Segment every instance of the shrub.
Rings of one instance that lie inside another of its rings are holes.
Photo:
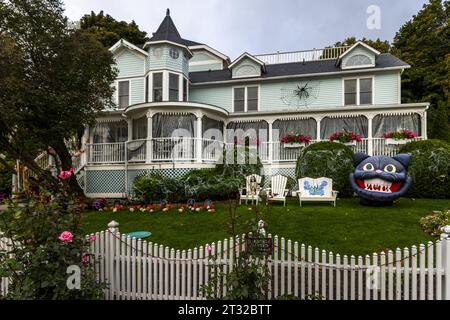
[[[442,233],[441,228],[442,227],[450,224],[450,208],[449,210],[437,211],[433,212],[435,213],[431,215],[429,215],[420,219],[420,224],[423,231],[428,234],[432,236],[437,236],[441,234]]]
[[[408,174],[413,178],[413,183],[409,191],[409,195],[413,197],[434,198],[447,198],[450,194],[450,145],[440,140],[423,140],[409,143],[401,147],[399,153],[410,153],[412,156],[410,164],[408,168]]]
[[[151,172],[138,177],[134,181],[133,189],[134,195],[145,203],[151,203],[163,201],[172,202],[178,202],[185,199],[185,194],[183,185],[179,179],[174,179],[160,175],[159,173]]]
[[[296,171],[296,179],[306,177],[316,178],[323,177],[327,177],[333,179],[333,189],[339,191],[339,196],[351,196],[353,192],[348,180],[349,174],[354,170],[353,157],[353,153],[350,148],[340,143],[330,142],[317,142],[319,143],[312,144],[303,149],[297,160]]]
[[[154,172],[137,177],[134,182],[133,191],[136,197],[147,203],[159,202],[162,198],[174,203],[187,201],[189,198],[193,198],[197,201],[201,201],[206,199],[215,200],[233,199],[236,198],[240,187],[245,184],[245,178],[249,175],[255,173],[260,174],[262,167],[262,163],[252,149],[246,147],[242,153],[237,152],[239,148],[234,148],[234,158],[231,164],[226,161],[219,161],[215,168],[209,169],[198,169],[192,170],[180,178],[168,178]],[[249,159],[254,156],[256,157],[256,163],[249,164]],[[222,160],[226,159],[225,152],[222,156]]]

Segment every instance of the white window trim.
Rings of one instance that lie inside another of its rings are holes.
[[[234,93],[235,89],[242,88],[244,88],[244,110],[243,112],[247,113],[248,111],[248,101],[247,96],[248,98],[247,90],[248,92],[248,87],[257,87],[258,89],[258,99],[257,110],[254,110],[250,111],[251,113],[260,111],[260,107],[261,103],[260,95],[261,89],[259,84],[254,84],[256,85],[237,86],[233,86],[232,89],[232,108],[233,112],[236,112],[234,103],[235,101],[234,97]]]
[[[374,105],[375,103],[375,77],[376,76],[373,75],[369,76],[350,77],[346,77],[342,78],[342,106],[346,107],[351,106],[361,106]],[[372,79],[372,100],[370,104],[365,104],[361,105],[360,102],[360,80],[362,79]],[[356,104],[348,105],[345,104],[345,81],[347,80],[356,80]]]

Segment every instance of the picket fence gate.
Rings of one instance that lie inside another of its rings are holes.
[[[288,240],[282,237],[273,236],[273,254],[266,259],[271,273],[271,279],[266,294],[268,299],[273,299],[281,296],[290,295],[305,299],[315,298],[336,300],[450,300],[450,237],[444,233],[439,240],[402,249],[363,256],[344,256]],[[108,287],[105,291],[105,298],[109,300],[117,299],[168,300],[198,300],[205,299],[200,289],[217,271],[227,273],[233,269],[233,262],[245,248],[245,235],[235,237],[187,250],[178,250],[144,240],[133,238],[120,233],[116,222],[107,230],[95,233],[86,237],[96,236],[95,241],[91,241],[90,250],[92,257],[91,262],[97,274],[98,281],[108,283]],[[8,292],[8,279],[1,278],[0,295]],[[226,293],[224,276],[216,289],[219,296]],[[11,240],[0,238],[0,248],[6,249]]]

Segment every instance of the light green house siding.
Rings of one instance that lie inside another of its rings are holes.
[[[220,63],[205,64],[199,65],[190,65],[189,67],[189,71],[192,72],[202,71],[217,70],[221,70],[222,68],[222,63],[218,62]]]
[[[209,104],[221,107],[225,109],[230,112],[232,111],[232,88],[229,84],[225,86],[221,86],[207,87],[196,88],[190,87],[189,96],[189,102],[195,102]]]
[[[143,103],[145,99],[145,80],[146,79],[143,78],[139,79],[134,79],[130,81],[130,103],[131,105],[139,103]]]
[[[399,93],[400,83],[399,84],[400,79],[399,72],[388,72],[384,73],[377,73],[375,77],[374,84],[374,97],[375,95],[374,104],[394,104],[399,103],[400,91]]]
[[[157,70],[166,69],[176,71],[182,73],[186,76],[188,76],[189,69],[188,64],[188,59],[184,55],[184,51],[180,48],[175,46],[163,45],[155,45],[150,48],[147,64],[148,66],[148,70]],[[172,58],[170,55],[170,48],[178,50],[179,54],[177,59]],[[158,54],[158,50],[160,50],[160,55]]]
[[[119,71],[118,78],[140,76],[144,74],[145,60],[144,55],[135,54],[128,50],[122,50],[116,57],[116,67]]]
[[[215,70],[221,70],[223,66],[223,64],[221,60],[213,56],[208,54],[203,51],[196,51],[193,56],[189,61],[189,71],[192,72],[202,71]]]
[[[297,85],[302,86],[306,84],[312,88],[311,95],[318,97],[316,98],[308,99],[306,107],[319,107],[323,106],[332,107],[337,107],[342,105],[342,82],[341,78],[327,78],[329,79],[313,80],[298,80],[269,83],[262,83],[260,87],[260,111],[277,111],[297,109],[305,106],[304,100],[300,101],[293,96],[293,90],[297,88]]]
[[[371,63],[374,64],[375,64],[375,54],[371,51],[361,45],[360,45],[356,47],[350,52],[342,58],[342,66],[346,66],[347,61],[352,57],[356,55],[364,55],[370,58]]]
[[[233,78],[237,77],[256,76],[260,76],[261,74],[261,65],[257,63],[249,58],[246,57],[240,61],[235,65],[232,68],[232,76]]]
[[[207,54],[203,52],[194,52],[194,54],[192,58],[191,57],[190,62],[199,62],[204,61],[215,60],[214,58]]]

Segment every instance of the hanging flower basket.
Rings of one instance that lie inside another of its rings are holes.
[[[280,139],[280,142],[283,143],[283,147],[286,148],[299,148],[304,147],[311,142],[311,137],[307,136],[297,133],[292,133]]]
[[[386,140],[385,143],[388,145],[402,145],[412,141],[412,139],[417,137],[417,134],[410,130],[406,129],[402,129],[400,130],[386,133],[383,135]]]
[[[354,132],[350,132],[345,130],[343,131],[339,131],[332,134],[329,138],[330,141],[338,143],[341,143],[347,146],[356,146],[356,143],[362,141],[362,136]]]

